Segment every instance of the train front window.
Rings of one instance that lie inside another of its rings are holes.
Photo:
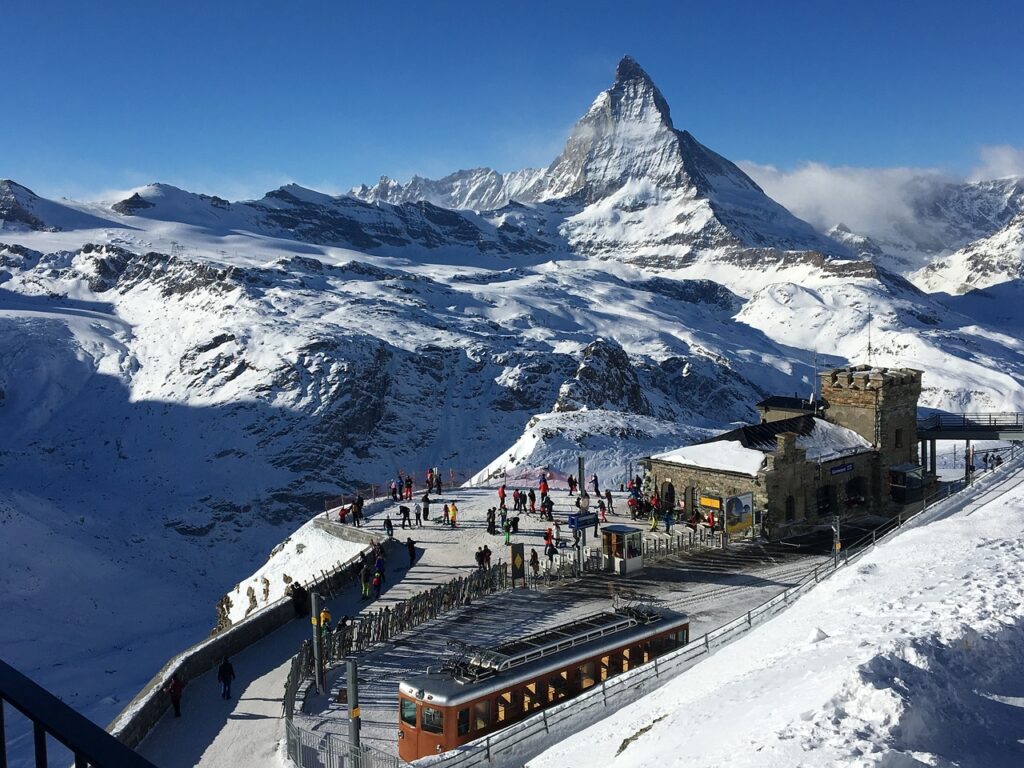
[[[443,733],[443,712],[439,709],[424,705],[422,708],[422,718],[421,729],[426,732],[435,733]]]
[[[596,676],[596,665],[594,661],[590,661],[583,664],[579,669],[580,690],[585,690],[595,685],[597,681]]]
[[[414,727],[416,727],[417,707],[416,702],[405,699],[401,699],[400,706],[400,713],[402,722]]]
[[[470,729],[470,712],[468,707],[458,711],[457,720],[457,735],[462,736],[468,734]]]

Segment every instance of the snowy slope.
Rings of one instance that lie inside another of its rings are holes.
[[[154,183],[110,205],[47,201],[10,182],[0,189],[0,521],[20,548],[0,608],[19,621],[3,655],[104,722],[175,651],[204,635],[213,624],[215,602],[238,583],[260,592],[258,571],[276,546],[308,520],[329,496],[433,465],[468,477],[545,466],[565,471],[583,451],[590,469],[615,483],[638,456],[667,451],[753,416],[752,404],[769,393],[810,393],[816,351],[821,366],[864,360],[869,314],[876,362],[925,368],[925,407],[1024,410],[1024,321],[1018,311],[1020,292],[1012,282],[964,296],[931,296],[872,264],[826,254],[827,243],[766,196],[737,168],[673,127],[663,97],[635,62],[623,61],[612,88],[600,95],[554,165],[529,181],[537,200],[478,212],[449,210],[425,201],[368,202],[287,185],[254,201],[233,202]],[[140,622],[126,584],[155,597],[157,620]],[[76,629],[72,639],[49,632],[52,614],[67,616]],[[77,565],[70,577],[33,565],[49,557]]]
[[[831,766],[1012,766],[1024,761],[1021,709],[1024,704],[1024,675],[1018,662],[1024,650],[1024,487],[1019,474],[965,509],[960,498],[949,508],[941,508],[800,599],[795,606],[620,713],[568,738],[528,764],[532,768],[590,766],[678,766],[775,768]]]

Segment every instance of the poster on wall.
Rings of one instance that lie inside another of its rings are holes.
[[[740,495],[728,497],[725,501],[726,519],[727,529],[730,534],[746,530],[753,525],[753,493],[747,493]]]

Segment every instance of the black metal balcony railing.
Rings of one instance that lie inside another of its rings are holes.
[[[75,768],[155,768],[152,764],[137,754],[114,737],[34,682],[4,662],[0,660],[0,768],[7,768],[7,739],[4,717],[5,704],[10,704],[32,723],[35,764],[37,768],[47,768],[47,736],[51,737],[73,754]]]
[[[980,430],[1001,429],[1007,431],[1024,431],[1024,413],[1001,412],[997,413],[935,414],[918,420],[918,432],[933,430]]]

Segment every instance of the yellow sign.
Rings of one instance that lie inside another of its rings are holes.
[[[842,546],[841,542],[837,541],[834,546],[835,550],[836,551],[840,551]]]
[[[721,498],[716,497],[699,496],[699,505],[705,507],[717,510],[721,510]]]
[[[516,568],[520,568],[522,566],[523,562],[523,558],[517,553],[516,557],[514,559],[514,563],[516,567]]]
[[[311,624],[315,626],[319,626],[318,616],[312,616],[311,619]]]
[[[360,717],[360,711],[361,711],[359,707],[355,707],[352,711],[351,716],[352,718],[356,718]]]

